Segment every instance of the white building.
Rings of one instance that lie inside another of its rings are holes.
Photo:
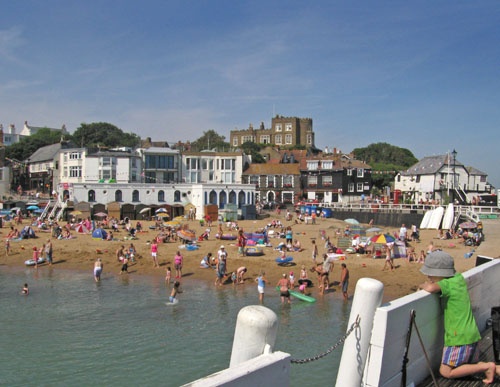
[[[211,151],[193,152],[187,152],[182,153],[182,174],[183,182],[190,183],[225,183],[230,184],[242,182],[242,175],[245,164],[250,162],[247,156],[242,151],[234,152],[215,152]]]
[[[487,174],[480,171],[472,167],[466,167],[461,163],[451,154],[425,157],[407,170],[396,175],[394,187],[395,191],[401,191],[403,199],[415,203],[434,201],[441,204],[448,202],[453,199],[463,203],[467,203],[471,202],[473,197],[481,194],[490,193],[491,186],[487,181]]]

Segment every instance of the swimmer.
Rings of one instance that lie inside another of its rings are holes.
[[[169,302],[171,303],[175,303],[177,302],[177,298],[176,297],[179,292],[180,294],[179,286],[180,288],[180,283],[179,281],[175,281],[174,284],[174,286],[172,290],[169,298]]]
[[[25,295],[29,295],[29,292],[28,285],[29,284],[25,283],[23,288],[21,292],[21,294]]]

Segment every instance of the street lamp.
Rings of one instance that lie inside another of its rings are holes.
[[[456,181],[455,172],[456,174],[456,158],[457,152],[454,148],[452,152],[453,160],[453,176],[452,189],[452,193],[453,205],[455,201],[455,197]]]
[[[351,194],[350,187],[352,176],[352,162],[350,159],[348,162],[348,170],[347,174],[348,178],[348,185],[347,189],[349,201],[349,206],[351,203]]]

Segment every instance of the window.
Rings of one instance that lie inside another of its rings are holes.
[[[293,187],[293,176],[289,175],[285,175],[284,177],[283,175],[283,187],[285,188],[289,188]]]
[[[233,146],[236,146],[234,147],[238,146],[238,138],[239,137],[235,136],[233,138]]]
[[[307,161],[307,170],[314,171],[312,170],[317,170],[318,168],[318,162],[316,161]]]
[[[254,136],[250,135],[245,135],[247,136],[242,136],[242,144],[246,142],[254,142]]]
[[[70,177],[74,177],[78,178],[82,177],[82,167],[80,166],[70,166],[69,169],[69,175]]]
[[[101,165],[104,166],[110,166],[111,164],[111,158],[109,157],[103,157],[102,160]]]
[[[311,145],[314,142],[312,141],[313,137],[312,134],[307,134],[306,138],[307,144]]]
[[[95,191],[93,190],[89,190],[88,193],[88,201],[91,202],[95,202],[95,196],[96,198]]]
[[[275,144],[277,145],[281,145],[282,143],[282,135],[275,135]]]
[[[356,187],[356,191],[359,192],[363,192],[363,183],[357,183]]]
[[[357,171],[357,177],[362,178],[364,177],[364,169],[362,168],[358,168]]]
[[[181,195],[180,191],[176,190],[174,193],[174,202],[180,202],[181,196]]]
[[[275,131],[277,132],[281,132],[282,130],[282,124],[276,124],[275,127]]]
[[[160,202],[164,202],[165,200],[165,192],[163,190],[159,190],[158,193],[158,201]]]
[[[260,138],[260,143],[265,144],[271,143],[270,142],[270,135],[261,135]]]
[[[310,187],[315,187],[317,184],[317,176],[313,175],[315,176],[308,176],[307,179],[307,185]]]
[[[348,186],[348,192],[354,192],[354,183],[349,183]]]
[[[272,188],[275,187],[275,177],[274,175],[271,175],[267,176],[267,186],[268,188]]]
[[[353,174],[353,169],[351,168],[349,168],[345,171],[347,172],[347,176],[352,176]]]
[[[259,176],[257,175],[250,175],[249,178],[249,184],[255,184],[258,188],[259,184]]]
[[[285,130],[288,131],[292,131],[292,125],[291,123],[287,123],[285,126]]]
[[[69,159],[72,160],[81,159],[81,153],[79,152],[71,152],[69,155]]]
[[[116,192],[115,190],[115,201],[118,202],[122,202],[123,200],[123,195],[121,190],[117,190]]]
[[[131,158],[131,166],[132,168],[136,168],[137,166],[137,159],[135,158]]]
[[[322,178],[323,186],[332,186],[333,180],[331,175],[329,176],[323,176]]]
[[[329,169],[329,170],[333,169],[333,161],[329,160],[330,161],[323,161],[322,164],[322,169]]]
[[[285,144],[292,144],[292,135],[290,134],[286,134],[285,137]]]
[[[140,200],[139,196],[139,192],[138,190],[134,190],[132,193],[132,201],[135,202],[139,202]]]

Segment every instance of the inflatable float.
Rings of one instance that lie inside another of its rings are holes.
[[[284,264],[291,263],[293,261],[293,257],[289,256],[288,256],[284,258],[279,257],[275,260],[279,265]]]
[[[185,249],[189,251],[199,250],[199,246],[198,245],[188,244],[186,246],[185,244]]]
[[[221,235],[219,239],[224,240],[236,240],[237,238],[237,236],[230,234],[225,234]]]
[[[29,259],[24,262],[26,266],[35,266],[35,260],[33,259]],[[36,264],[41,264],[45,262],[45,258],[41,257],[37,260]]]
[[[305,283],[307,287],[312,287],[312,281],[309,279],[299,279],[298,282],[301,286],[304,282]]]
[[[294,290],[289,290],[290,296],[301,300],[304,301],[312,303],[316,302],[316,299],[313,297]],[[276,289],[279,293],[280,292],[280,288],[278,287],[276,287]]]
[[[254,247],[247,247],[245,250],[245,255],[250,256],[260,256],[264,255],[264,251],[260,248]]]

